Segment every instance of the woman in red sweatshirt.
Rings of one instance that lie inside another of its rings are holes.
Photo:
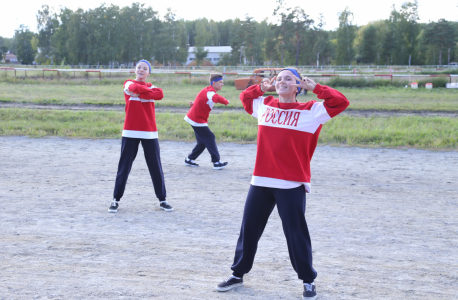
[[[189,155],[185,159],[185,165],[190,166],[199,166],[195,161],[206,148],[209,151],[213,165],[213,169],[221,169],[227,166],[228,162],[221,162],[219,152],[216,143],[216,138],[209,128],[207,122],[209,114],[215,103],[220,103],[225,105],[229,105],[229,101],[216,93],[221,90],[224,85],[223,76],[219,74],[212,74],[210,77],[210,85],[199,92],[194,102],[190,102],[191,107],[184,119],[187,122],[191,125],[195,133],[197,144]]]
[[[307,78],[303,79],[296,69],[288,68],[282,70],[275,79],[275,89],[279,96],[279,100],[272,96],[262,97],[270,87],[274,79],[250,87],[241,93],[240,98],[247,113],[258,119],[257,153],[255,166],[250,187],[246,201],[240,233],[236,248],[233,266],[231,268],[234,274],[217,286],[217,291],[226,291],[243,284],[243,276],[251,270],[259,241],[271,213],[276,205],[281,219],[292,265],[304,285],[303,299],[316,299],[316,290],[314,280],[317,274],[312,265],[312,252],[310,236],[305,218],[306,194],[311,191],[310,161],[315,150],[322,125],[340,113],[348,107],[349,102],[343,94],[329,87],[320,85]],[[304,103],[297,102],[296,97],[304,89],[314,92],[324,102],[311,101]]]
[[[127,80],[124,84],[125,108],[126,114],[122,136],[121,154],[115,184],[113,199],[108,211],[113,213],[117,212],[119,206],[119,202],[124,193],[126,184],[133,162],[137,154],[140,141],[143,148],[146,161],[153,183],[156,195],[160,202],[160,208],[166,211],[171,211],[174,209],[166,202],[166,191],[160,156],[160,150],[158,140],[158,134],[156,125],[154,100],[162,100],[163,96],[162,90],[145,81],[151,72],[151,66],[149,62],[145,60],[140,60],[137,65],[135,70],[136,80]]]

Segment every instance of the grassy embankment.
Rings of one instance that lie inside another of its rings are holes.
[[[440,149],[458,149],[458,119],[442,117],[378,117],[364,118],[341,116],[325,124],[320,137],[320,144],[342,144],[356,146],[408,147]],[[0,135],[56,136],[90,138],[118,138],[122,129],[124,112],[92,111],[80,112],[0,108]],[[44,104],[49,103],[60,105],[81,104],[94,104],[111,105],[124,103],[119,85],[122,85],[122,79],[117,85],[94,84],[54,84],[0,83],[0,102],[27,102]],[[458,111],[458,98],[455,90],[439,89],[427,90],[423,89],[415,90],[389,87],[356,89],[348,88],[338,88],[351,100],[351,109],[362,110],[391,110]],[[257,130],[255,119],[241,111],[223,113],[210,119],[210,125],[219,141],[255,142]],[[160,138],[170,140],[194,140],[193,133],[189,125],[182,120],[184,114],[158,113],[157,116]],[[203,85],[168,82],[164,79],[161,86],[166,97],[158,105],[186,107]],[[230,107],[242,107],[238,98],[239,92],[233,86],[227,85],[221,94],[232,101]],[[313,95],[301,96],[300,101],[315,99]]]
[[[388,87],[370,88],[343,88],[338,88],[351,102],[350,108],[356,110],[398,110],[421,111],[458,111],[458,90],[441,88],[429,90],[422,88],[415,90],[403,88]],[[113,105],[123,105],[122,82],[117,85],[93,85],[41,84],[11,84],[0,81],[0,102],[16,102],[42,104],[75,105],[80,104]],[[175,85],[168,83],[160,86],[164,91],[165,99],[157,102],[158,106],[166,106],[187,107],[189,101],[194,100],[195,95],[199,92],[204,85],[176,84]],[[240,92],[232,86],[228,85],[219,93],[231,101],[230,107],[242,107],[239,98]],[[299,95],[299,101],[308,101],[317,98],[311,93],[305,96]]]
[[[342,144],[353,146],[409,147],[439,149],[458,149],[458,118],[430,117],[413,117],[409,116],[384,118],[380,117],[361,118],[346,116],[340,116],[325,124],[320,136],[320,144]],[[39,110],[23,109],[0,109],[0,135],[54,136],[92,138],[119,138],[125,114],[118,112],[94,111]],[[210,119],[210,125],[218,140],[218,141],[255,142],[257,132],[256,119],[244,113],[231,113],[227,112]],[[157,118],[160,139],[190,141],[194,140],[194,133],[188,124],[184,122],[182,114],[158,113]]]

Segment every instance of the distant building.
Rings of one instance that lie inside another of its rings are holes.
[[[204,47],[205,51],[208,51],[207,57],[204,59],[210,61],[213,65],[217,65],[223,54],[230,54],[232,49],[231,46],[206,46],[208,47]],[[194,52],[196,47],[189,47],[187,61],[186,60],[186,65],[188,65],[194,61],[195,60],[195,56]]]
[[[5,63],[12,63],[14,64],[19,63],[17,57],[14,53],[10,53],[9,50],[4,56]]]

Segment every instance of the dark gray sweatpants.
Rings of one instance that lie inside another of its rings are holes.
[[[208,126],[201,127],[193,126],[191,125],[195,133],[197,144],[192,151],[187,157],[192,160],[196,160],[205,149],[207,149],[211,156],[211,161],[214,163],[220,161],[220,157],[216,143],[216,139],[214,134],[211,131]]]
[[[304,185],[291,189],[285,189],[262,187],[251,185],[246,200],[240,233],[235,252],[234,262],[231,268],[234,276],[241,277],[251,270],[257,249],[258,243],[260,239],[271,213],[276,205],[282,222],[283,229],[286,239],[291,263],[299,278],[305,283],[312,283],[317,276],[317,274],[312,265],[312,250],[310,237],[305,217],[306,197]]]
[[[155,192],[157,198],[161,201],[166,199],[166,190],[164,180],[164,176],[161,163],[159,143],[158,144],[158,139],[145,139],[122,137],[121,154],[118,167],[118,170],[115,183],[114,193],[113,197],[118,200],[120,200],[124,193],[128,177],[133,163],[136,157],[138,151],[138,147],[141,141],[144,150],[144,154],[149,171],[153,184]]]

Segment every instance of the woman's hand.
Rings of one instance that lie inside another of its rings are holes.
[[[267,92],[272,86],[274,86],[275,77],[271,77],[273,78],[264,78],[261,83],[260,87],[263,93]]]
[[[193,105],[193,101],[190,101],[189,104],[190,107],[194,106]]]
[[[299,81],[299,84],[291,84],[291,86],[299,87],[307,90],[308,91],[313,91],[315,88],[317,84],[311,79],[306,77],[305,76],[302,80],[296,76],[294,76],[297,81]]]

